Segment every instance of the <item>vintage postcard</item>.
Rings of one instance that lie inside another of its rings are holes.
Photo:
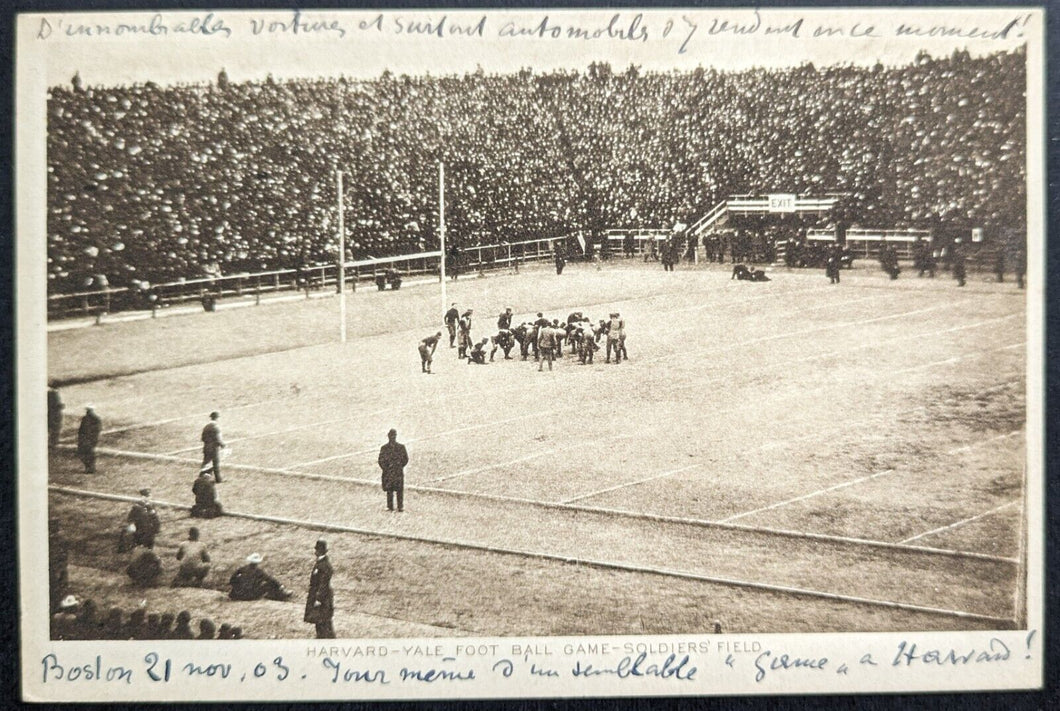
[[[894,692],[1040,688],[1043,668],[1044,10],[952,8],[551,10],[161,11],[22,14],[17,21],[17,411],[23,695],[32,701],[343,700]]]

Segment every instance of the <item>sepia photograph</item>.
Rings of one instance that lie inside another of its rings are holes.
[[[24,691],[27,700],[421,698],[1034,688],[1041,683],[1043,526],[1044,14],[1040,9],[688,9],[153,12],[21,14],[18,21],[17,166],[19,489]]]

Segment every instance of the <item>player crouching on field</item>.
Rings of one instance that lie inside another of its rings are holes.
[[[418,347],[419,353],[421,357],[421,372],[431,374],[431,365],[433,361],[433,355],[436,349],[442,333],[438,331],[433,336],[429,336],[421,341]]]
[[[736,264],[733,268],[731,279],[743,280],[755,282],[767,282],[772,280],[762,271],[757,269],[753,266],[749,268],[745,265],[741,264]]]
[[[486,353],[485,348],[490,339],[484,338],[479,342],[474,344],[469,352],[468,361],[469,365],[473,363],[478,364],[486,364]]]

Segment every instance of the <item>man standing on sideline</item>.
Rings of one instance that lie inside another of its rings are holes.
[[[421,341],[418,348],[421,359],[421,372],[431,374],[431,367],[434,352],[441,337],[441,332],[437,332],[435,335],[427,337]]]
[[[311,572],[304,618],[305,622],[315,625],[317,639],[332,639],[336,637],[333,626],[333,591],[331,587],[331,581],[333,570],[327,556],[327,543],[323,540],[318,540],[315,547],[316,561]]]
[[[403,511],[403,500],[404,468],[408,463],[409,459],[405,446],[396,441],[397,432],[395,428],[388,431],[388,442],[382,446],[378,459],[378,463],[382,471],[382,487],[387,496],[387,509],[393,512],[395,493],[397,500],[397,511]]]
[[[81,421],[78,432],[77,454],[84,466],[85,473],[95,474],[96,449],[101,431],[101,420],[94,410],[94,406],[88,405]]]
[[[447,328],[449,335],[449,347],[451,348],[455,347],[455,343],[457,332],[457,325],[459,318],[459,312],[454,302],[444,316],[444,322]]]
[[[48,441],[49,449],[55,449],[58,444],[61,432],[64,404],[61,398],[61,394],[54,384],[50,384],[47,395]]]
[[[964,287],[966,282],[966,255],[961,238],[956,238],[954,245],[952,263],[952,272],[954,277],[958,283],[958,287]]]
[[[220,473],[220,452],[225,447],[218,422],[219,412],[215,411],[210,413],[210,421],[203,429],[201,436],[203,447],[203,457],[202,466],[205,470],[207,464],[211,465],[210,470],[217,484],[223,483]]]

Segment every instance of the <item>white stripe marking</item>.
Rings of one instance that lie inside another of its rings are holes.
[[[721,523],[726,523],[759,513],[782,507],[794,503],[816,497],[820,495],[875,479],[898,471],[893,468],[855,479],[844,482],[812,492],[732,516],[720,520]],[[1022,431],[1018,430],[1010,433],[1000,435],[969,445],[949,450],[946,454],[954,454],[1001,439],[1010,437]]]
[[[1018,500],[1014,500],[990,510],[968,518],[934,529],[900,541],[900,544],[906,544],[924,537],[952,529],[999,512],[1020,503]]]
[[[683,472],[703,465],[701,463],[694,464],[648,477],[635,481],[627,482],[600,490],[591,492],[559,502],[563,504],[570,504],[574,502],[607,493],[624,488],[641,484]]]

